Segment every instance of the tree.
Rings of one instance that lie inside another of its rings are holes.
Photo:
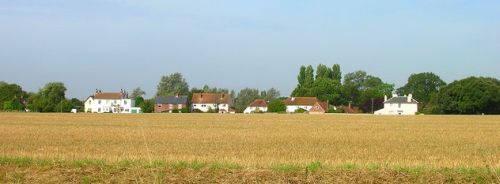
[[[397,90],[398,93],[402,95],[406,95],[411,93],[416,100],[420,102],[419,107],[420,109],[424,109],[430,101],[432,95],[438,92],[442,88],[447,85],[440,77],[433,73],[429,72],[424,72],[426,73],[412,74],[408,79],[407,84]]]
[[[260,97],[259,91],[258,89],[244,88],[238,94],[235,101],[235,107],[238,112],[243,112],[248,105],[252,102]]]
[[[342,77],[341,69],[339,64],[334,64],[331,71],[331,78],[336,81],[340,83],[341,83]]]
[[[348,73],[344,78],[344,88],[347,95],[347,100],[350,100],[353,104],[357,106],[361,106],[361,109],[365,112],[371,112],[371,104],[369,109],[362,107],[366,103],[371,103],[371,99],[376,99],[384,96],[385,95],[390,95],[394,89],[394,85],[385,83],[379,78],[374,76],[369,75],[364,71],[355,71],[357,72]]]
[[[154,99],[147,99],[149,100],[144,100],[144,101],[140,106],[141,110],[145,113],[152,113],[154,110],[154,106],[155,104]]]
[[[156,96],[166,96],[179,94],[180,95],[188,95],[189,91],[189,87],[187,82],[186,81],[183,77],[181,73],[175,73],[168,76],[162,76],[162,77],[157,87],[157,91]]]
[[[4,102],[3,106],[3,110],[6,111],[21,111],[23,108],[23,106],[19,99],[15,98],[14,99]]]
[[[138,87],[134,89],[130,97],[134,99],[138,98],[136,97],[141,97],[147,94],[145,93],[147,92],[143,91],[140,87]]]
[[[84,104],[83,103],[83,102],[75,98],[73,98],[69,100],[66,99],[57,104],[56,108],[55,106],[55,111],[58,112],[69,112],[74,108],[80,111],[81,111]]]
[[[320,78],[331,78],[332,74],[332,73],[331,69],[326,66],[327,65],[320,64],[317,66],[316,75],[316,80]]]
[[[310,65],[308,66],[307,67],[305,71],[305,76],[304,83],[303,87],[308,88],[312,86],[314,82],[314,70],[312,66]]]
[[[262,91],[261,93],[261,97],[259,97],[267,101],[271,101],[280,97],[280,91],[274,88],[271,88],[266,91]]]
[[[12,100],[17,99],[19,100],[20,99],[26,96],[26,92],[24,92],[20,86],[16,84],[9,84],[5,82],[1,81],[0,82],[0,110],[2,110],[5,102],[12,102]]]
[[[431,102],[432,112],[436,113],[457,114],[479,114],[483,113],[490,114],[500,114],[500,82],[497,78],[474,77],[470,77],[457,81],[455,81],[442,89],[432,97]]]
[[[28,100],[30,109],[34,111],[41,112],[58,112],[61,110],[56,108],[56,106],[64,100],[65,100],[65,94],[66,88],[63,83],[59,82],[50,82],[52,83],[47,83],[38,93],[31,96]]]
[[[282,100],[277,99],[272,101],[268,104],[268,112],[285,112],[286,110],[286,106]]]
[[[343,89],[342,84],[332,79],[328,78],[322,78],[324,77],[320,78],[315,81],[307,94],[307,96],[311,96],[316,97],[321,100],[324,101],[328,101],[332,104],[341,104],[345,101],[342,99]]]

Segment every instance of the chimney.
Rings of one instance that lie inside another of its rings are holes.
[[[407,98],[407,102],[412,102],[412,94],[409,94]]]
[[[98,93],[98,89],[96,89],[95,91],[96,95]]]
[[[385,103],[388,99],[387,95],[384,95],[384,101]]]

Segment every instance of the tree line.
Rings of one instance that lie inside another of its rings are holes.
[[[364,112],[368,113],[383,108],[384,95],[391,96],[393,92],[401,95],[412,94],[419,103],[419,112],[429,114],[500,114],[500,82],[497,78],[485,77],[470,77],[447,84],[436,74],[429,72],[419,73],[410,75],[406,84],[396,89],[394,84],[385,83],[381,78],[371,75],[364,71],[356,71],[342,75],[340,65],[336,64],[330,67],[320,64],[315,68],[310,65],[300,67],[297,77],[297,85],[290,96],[303,97],[316,97],[323,101],[328,101],[331,106],[349,105],[358,107]],[[66,99],[66,88],[62,82],[49,82],[37,92],[25,92],[21,86],[0,81],[0,111],[22,111],[26,109],[36,112],[68,112],[73,108],[83,108],[83,102],[76,98]],[[175,73],[168,75],[162,76],[158,84],[155,96],[161,96],[184,95],[191,99],[193,93],[208,92],[229,94],[233,100],[234,108],[241,113],[254,99],[264,99],[269,102],[269,111],[278,112],[284,110],[283,98],[279,90],[272,88],[265,90],[261,90],[254,88],[245,88],[237,92],[224,88],[211,87],[206,85],[201,88],[190,88],[188,83],[181,73]],[[154,111],[154,97],[150,99],[145,98],[146,93],[138,86],[132,92],[130,97],[136,100],[136,106],[141,107],[146,114]]]

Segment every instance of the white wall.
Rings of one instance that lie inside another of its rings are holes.
[[[203,112],[207,112],[210,110],[208,109],[216,110],[217,104],[195,104],[193,103],[191,107],[192,110],[197,109],[198,109]],[[229,105],[227,104],[219,104],[219,108],[218,108],[220,111],[225,110],[225,111],[229,111]]]
[[[295,112],[295,111],[300,108],[302,109],[306,109],[304,110],[308,111],[313,107],[311,106],[300,105],[298,106],[292,105],[288,105],[286,111],[286,112],[291,113]]]
[[[244,113],[249,114],[249,113],[260,112],[267,112],[268,108],[266,107],[247,107],[244,111]]]
[[[86,102],[85,103],[85,107],[84,111],[86,112],[97,113],[103,113],[112,111],[114,113],[131,113],[131,108],[135,106],[135,100],[129,99],[98,99],[88,98]],[[119,110],[117,107],[118,105],[120,108]]]
[[[418,111],[418,104],[414,104],[402,103],[401,104],[395,103],[384,103],[384,108],[380,110],[375,112],[374,114],[379,115],[415,115]]]

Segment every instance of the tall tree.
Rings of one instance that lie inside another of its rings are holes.
[[[314,81],[314,70],[312,66],[310,65],[308,66],[307,67],[305,71],[305,77],[303,87],[308,88],[309,88],[313,85]]]
[[[372,99],[376,99],[384,96],[385,95],[390,95],[394,89],[394,85],[385,83],[379,78],[374,76],[369,75],[364,71],[355,71],[357,72],[348,73],[344,78],[344,85],[345,91],[348,96],[347,98],[356,106],[360,106],[364,112],[371,112],[371,108],[367,109],[363,108],[363,104],[370,102],[371,104]]]
[[[280,97],[280,91],[274,88],[271,88],[266,91],[262,91],[260,99],[261,98],[262,98],[266,100],[267,101],[271,101]]]
[[[244,88],[238,94],[235,101],[235,107],[238,112],[243,112],[248,105],[252,102],[260,97],[259,91],[258,89]]]
[[[20,86],[16,84],[9,84],[2,81],[0,81],[0,110],[2,110],[5,102],[11,102],[15,103],[14,99],[21,99],[21,98],[26,96],[26,92],[24,92]]]
[[[316,75],[316,80],[320,78],[331,78],[332,73],[331,69],[326,66],[327,65],[320,64],[317,66]]]
[[[438,92],[442,88],[447,84],[437,75],[433,73],[429,72],[424,72],[426,73],[412,74],[408,79],[407,84],[397,90],[398,93],[404,95],[411,93],[416,100],[420,102],[419,107],[420,109],[424,109],[430,101],[432,95]]]
[[[157,87],[157,91],[156,96],[166,96],[179,94],[180,95],[188,95],[189,91],[189,87],[187,82],[186,81],[183,77],[181,73],[176,73],[166,76],[162,76],[162,77]]]
[[[431,100],[431,106],[434,113],[459,114],[479,114],[483,113],[490,114],[500,114],[500,82],[497,78],[474,77],[469,77],[449,84],[441,89]]]
[[[300,69],[299,74],[297,78],[298,80],[298,84],[299,86],[304,85],[306,78],[306,68],[305,66],[301,66]]]
[[[59,82],[50,82],[52,83],[47,83],[37,94],[30,96],[29,100],[29,105],[30,109],[35,111],[42,112],[58,112],[62,110],[55,107],[60,103],[65,100],[65,96],[66,88],[63,83]]]
[[[340,83],[342,82],[342,76],[341,69],[339,64],[334,64],[332,68],[331,74],[331,78],[336,81]]]
[[[132,92],[132,93],[130,97],[134,99],[138,97],[142,97],[147,94],[146,93],[146,92],[139,87],[135,88]]]
[[[343,97],[342,99],[343,89],[342,84],[332,79],[328,78],[322,78],[324,77],[317,79],[313,84],[308,93],[307,96],[313,96],[323,101],[329,101],[330,104],[343,104],[344,102]]]

